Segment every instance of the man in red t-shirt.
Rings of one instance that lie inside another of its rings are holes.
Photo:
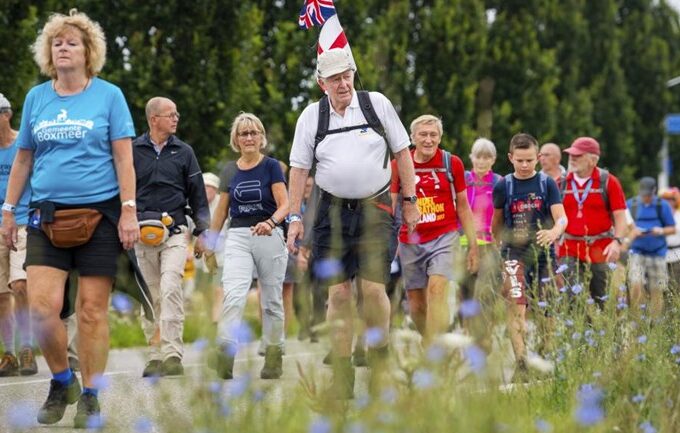
[[[444,153],[439,147],[443,131],[441,119],[431,115],[422,115],[411,123],[411,138],[416,147],[411,153],[414,162],[417,204],[421,217],[414,231],[409,235],[407,225],[402,225],[399,234],[399,256],[402,266],[404,282],[410,308],[410,314],[418,330],[428,342],[439,333],[445,332],[449,324],[448,293],[449,282],[454,279],[454,254],[460,249],[457,229],[459,220],[468,239],[476,239],[475,227],[467,197],[463,163],[459,157],[451,155],[448,171],[444,159]],[[470,272],[477,272],[478,250],[475,242],[468,248],[467,265]],[[400,189],[398,171],[393,168],[391,190],[394,204]],[[453,174],[453,192],[448,172]]]
[[[564,206],[568,220],[563,242],[560,246],[559,253],[562,262],[568,265],[567,271],[569,281],[582,283],[584,287],[587,285],[594,300],[602,307],[611,274],[609,263],[615,263],[619,258],[623,237],[626,233],[625,198],[620,182],[616,177],[604,170],[597,167],[600,154],[600,144],[592,137],[578,137],[565,152],[569,155],[569,172],[562,187]],[[572,287],[570,291],[576,295],[580,292],[579,288]]]

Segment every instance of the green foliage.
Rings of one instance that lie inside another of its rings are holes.
[[[677,13],[663,1],[642,0],[488,1],[476,0],[338,0],[336,6],[359,67],[359,79],[366,89],[382,91],[393,101],[405,125],[424,111],[441,116],[445,126],[443,146],[466,158],[473,140],[481,135],[494,139],[502,156],[512,134],[524,130],[544,141],[554,141],[565,147],[578,135],[593,135],[604,148],[602,162],[621,178],[627,190],[640,175],[653,175],[659,170],[655,156],[662,139],[661,121],[666,113],[680,110],[680,87],[668,90],[664,83],[680,70],[680,27]],[[265,121],[273,156],[286,161],[300,110],[320,96],[314,77],[315,46],[318,30],[302,31],[295,24],[301,1],[267,1],[199,0],[192,2],[141,3],[130,0],[103,2],[92,0],[42,0],[29,3],[6,0],[0,10],[0,35],[5,42],[0,49],[0,58],[5,59],[0,89],[13,102],[19,118],[23,96],[40,79],[29,46],[50,13],[77,7],[101,23],[108,37],[108,62],[101,75],[122,87],[132,111],[138,133],[145,131],[144,106],[149,97],[163,94],[175,100],[182,115],[179,136],[192,144],[205,170],[214,170],[223,159],[235,157],[228,145],[230,122],[239,111],[253,111]],[[497,170],[510,169],[502,157]],[[670,152],[679,167],[680,153]],[[672,149],[679,140],[671,139]]]

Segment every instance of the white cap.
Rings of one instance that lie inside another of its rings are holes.
[[[209,173],[203,173],[203,177],[204,185],[213,187],[217,189],[219,189],[220,180],[218,176],[212,173],[208,172]]]
[[[11,108],[11,105],[8,99],[1,93],[0,94],[0,109]]]
[[[345,49],[339,48],[335,48],[322,52],[317,59],[317,76],[320,78],[326,78],[350,70],[355,71],[356,69],[349,53]]]

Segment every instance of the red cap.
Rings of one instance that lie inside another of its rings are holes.
[[[600,156],[600,147],[598,142],[594,138],[588,137],[580,137],[575,139],[570,147],[564,150],[566,153],[577,156],[587,153],[595,154]]]

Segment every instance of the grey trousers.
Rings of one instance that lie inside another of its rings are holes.
[[[271,236],[257,236],[252,234],[249,228],[229,228],[224,250],[224,264],[222,282],[224,293],[223,307],[217,330],[217,344],[222,345],[236,345],[239,341],[240,329],[248,292],[252,282],[254,268],[256,269],[261,289],[261,301],[263,313],[262,322],[262,335],[264,346],[274,345],[283,348],[284,338],[284,314],[282,296],[282,286],[285,274],[288,254],[283,235],[282,229],[278,228],[273,231]]]

